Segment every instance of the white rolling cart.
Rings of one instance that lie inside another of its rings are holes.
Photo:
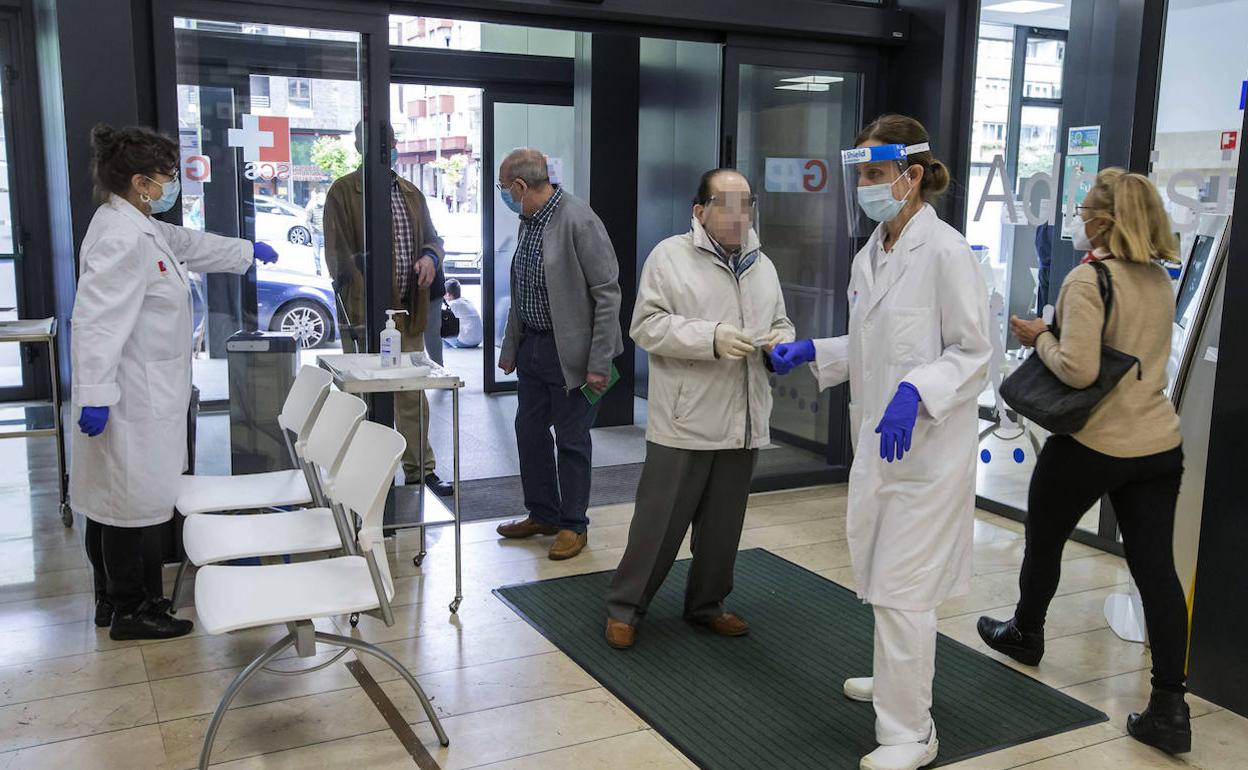
[[[455,571],[455,596],[448,609],[456,614],[462,602],[462,540],[460,510],[460,467],[459,392],[465,385],[457,375],[434,362],[422,353],[403,355],[404,366],[393,369],[381,369],[379,354],[339,354],[318,356],[318,364],[333,375],[335,385],[342,391],[358,395],[412,391],[446,390],[451,392],[453,412],[453,502],[451,507],[422,483],[396,488],[394,498],[394,520],[382,528],[391,530],[419,528],[421,541],[420,550],[412,563],[420,567],[426,555],[426,530],[431,527],[452,525],[454,529]],[[423,445],[420,449],[422,470],[425,458]],[[424,417],[422,409],[420,433],[424,433]],[[352,626],[359,619],[353,615]]]
[[[73,527],[73,513],[68,497],[68,476],[62,414],[62,405],[56,342],[57,318],[0,321],[0,343],[42,343],[48,345],[51,395],[50,401],[19,402],[4,405],[4,411],[21,410],[15,417],[0,417],[0,439],[47,437],[56,439],[60,510],[61,520],[65,527]]]

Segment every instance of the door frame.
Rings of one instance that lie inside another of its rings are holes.
[[[451,51],[405,47],[392,47],[390,84],[447,86],[482,89],[481,203],[482,287],[483,361],[484,393],[515,392],[516,382],[497,380],[495,363],[497,348],[494,333],[497,320],[495,310],[495,269],[494,184],[499,158],[494,157],[494,105],[501,103],[538,104],[572,106],[574,98],[574,59],[521,54]]]
[[[868,116],[876,114],[880,102],[881,74],[881,58],[879,52],[872,49],[843,46],[828,47],[824,51],[779,49],[748,39],[730,39],[723,52],[721,136],[720,153],[721,167],[737,168],[739,141],[740,72],[743,65],[765,66],[855,73],[861,77],[859,93],[859,125],[865,125]],[[753,487],[755,491],[790,488],[805,485],[842,482],[846,480],[852,456],[848,415],[848,385],[832,388],[831,407],[828,411],[828,440],[826,445],[773,428],[772,434],[787,443],[822,455],[826,466],[822,468],[799,468],[757,478]],[[834,273],[833,296],[846,296],[848,289],[852,260],[852,253]],[[848,307],[846,303],[844,312],[834,315],[832,334],[842,335],[848,332]],[[855,252],[866,239],[852,239],[845,233],[843,241]]]

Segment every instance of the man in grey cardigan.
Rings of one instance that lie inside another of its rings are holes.
[[[518,244],[511,267],[512,300],[498,366],[505,374],[517,373],[519,401],[515,424],[523,490],[528,517],[498,526],[499,535],[508,538],[556,535],[548,556],[554,560],[571,559],[586,547],[592,462],[591,428],[598,410],[580,389],[585,386],[599,394],[606,392],[613,361],[623,350],[619,313],[621,301],[616,257],[604,226],[588,204],[551,183],[546,158],[536,149],[514,150],[501,164],[497,185],[504,203],[521,217]]]

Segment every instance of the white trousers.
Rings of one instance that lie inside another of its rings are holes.
[[[883,746],[905,744],[926,741],[933,726],[930,714],[937,634],[937,610],[911,611],[874,606],[875,625],[873,669],[877,743]]]

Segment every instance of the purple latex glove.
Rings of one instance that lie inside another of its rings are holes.
[[[787,343],[782,343],[774,347],[770,354],[770,361],[775,372],[780,375],[786,374],[801,364],[813,362],[816,356],[813,340],[808,339]]]
[[[277,252],[274,248],[263,242],[255,242],[253,245],[253,255],[255,260],[265,264],[272,264],[277,262],[279,256]]]
[[[910,451],[913,432],[921,399],[919,392],[913,385],[907,382],[901,382],[882,419],[876,429],[876,433],[880,435],[880,458],[890,463],[902,460],[906,452]]]
[[[100,407],[88,406],[83,408],[78,423],[83,433],[90,437],[97,437],[105,431],[109,417],[109,407]]]

